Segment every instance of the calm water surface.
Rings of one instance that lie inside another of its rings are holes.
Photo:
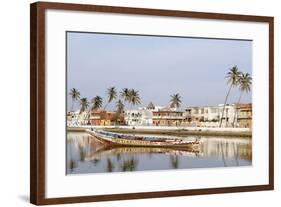
[[[170,149],[160,148],[130,147],[125,147],[111,148],[104,145],[94,138],[86,133],[74,132],[68,132],[67,141],[67,174],[92,173],[117,172],[130,171],[156,170],[179,169],[202,168],[240,166],[248,166],[252,164],[252,143],[250,138],[246,138],[204,137],[195,137],[202,141],[202,146],[200,151],[193,151]],[[183,138],[186,139],[195,138],[192,136]]]

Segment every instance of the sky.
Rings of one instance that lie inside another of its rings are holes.
[[[160,106],[169,106],[170,96],[179,92],[182,102],[181,108],[183,109],[189,106],[200,106],[217,105],[223,103],[229,86],[227,84],[225,77],[230,68],[236,65],[241,72],[252,74],[252,41],[245,40],[208,39],[200,38],[178,37],[108,34],[67,32],[67,95],[72,87],[80,90],[81,98],[86,97],[90,100],[97,95],[101,96],[106,104],[107,96],[106,92],[107,88],[114,86],[119,92],[124,88],[132,88],[139,91],[141,99],[141,105],[134,107],[147,106],[150,101],[155,105]],[[240,92],[236,87],[231,92],[228,103],[237,102]],[[251,102],[251,92],[247,94],[243,94],[241,102]],[[107,106],[107,110],[114,110],[115,106],[114,101]],[[67,103],[68,111],[71,107],[71,99],[69,95],[67,97]],[[73,108],[78,109],[79,105],[77,102]]]

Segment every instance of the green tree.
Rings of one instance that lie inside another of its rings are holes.
[[[226,76],[228,86],[229,85],[230,85],[226,96],[225,99],[223,108],[222,113],[222,117],[221,115],[219,127],[223,126],[222,125],[222,123],[224,116],[225,109],[227,102],[228,98],[232,88],[236,86],[237,86],[239,78],[241,74],[241,73],[238,68],[239,67],[236,66],[232,67],[229,71]]]
[[[113,100],[117,98],[117,92],[115,87],[111,87],[107,89],[107,92],[108,100],[106,104],[107,105],[105,105],[103,110],[105,110],[108,104],[112,102]]]
[[[90,101],[92,102],[92,106],[91,110],[97,110],[101,108],[102,107],[102,103],[103,101],[101,97],[100,96],[96,96]]]
[[[76,101],[80,99],[80,93],[77,89],[73,88],[70,90],[69,96],[70,94],[72,101],[71,107],[71,111],[73,111],[73,107],[75,102]]]
[[[119,99],[116,103],[116,111],[122,113],[123,113],[125,105],[124,107],[124,105],[122,101],[122,100]]]
[[[80,110],[79,114],[81,114],[81,113],[86,111],[89,106],[89,102],[87,98],[84,98],[80,99]],[[84,124],[85,122],[86,116],[88,116],[88,113],[84,118]]]
[[[86,110],[89,106],[89,102],[87,98],[81,98],[80,101],[80,113],[85,112],[83,111],[87,111]]]
[[[120,124],[120,118],[124,111],[124,105],[122,101],[122,100],[119,99],[116,103],[116,112],[113,118],[113,119],[116,125],[117,123]]]
[[[251,91],[252,79],[252,78],[249,73],[241,73],[241,74],[238,81],[238,85],[240,92],[240,93],[237,104],[238,106],[241,100],[243,92],[244,93],[249,93]],[[235,120],[238,114],[238,111],[236,107],[235,112],[235,113],[232,125],[234,126]]]
[[[174,107],[179,108],[182,102],[181,99],[181,95],[180,97],[179,93],[169,96],[171,97],[170,103],[170,107],[172,108],[176,108]]]
[[[126,88],[122,89],[122,91],[120,93],[122,99],[123,97],[124,103],[128,102],[129,104],[130,94],[130,90],[127,88]]]
[[[133,89],[130,89],[129,92],[129,102],[131,105],[131,109],[133,105],[137,105],[141,103],[140,99],[139,92]]]

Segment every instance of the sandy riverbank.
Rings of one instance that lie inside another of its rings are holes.
[[[248,138],[252,136],[252,132],[248,129],[242,128],[219,128],[187,127],[183,128],[183,127],[136,127],[102,127],[94,127],[85,126],[81,127],[68,127],[67,130],[69,131],[73,131],[82,132],[92,128],[95,129],[101,129],[112,132],[121,133],[128,133],[133,134],[131,133],[144,134],[156,134],[180,136],[196,135],[201,136],[214,136],[235,137],[248,137]]]

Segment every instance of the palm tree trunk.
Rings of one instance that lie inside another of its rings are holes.
[[[132,120],[131,116],[132,117],[132,104],[130,104],[130,113],[131,115],[130,114],[128,123]]]
[[[81,112],[82,114],[83,112],[82,108],[81,108],[78,115],[77,119],[79,119],[80,123],[81,126],[83,123],[82,124],[83,120],[82,118],[80,119]],[[81,121],[80,122],[80,120],[81,120]]]
[[[237,118],[236,126],[237,126],[238,118],[238,111],[236,106],[235,108],[235,112],[233,121],[232,125],[234,128],[235,119]],[[242,96],[242,92],[240,92],[240,94],[237,104],[238,106],[240,103],[240,101]]]
[[[232,88],[232,83],[230,86],[227,94],[224,102],[224,105],[221,118],[220,120],[220,124],[219,127],[221,127],[223,118],[224,116],[225,107],[227,102],[228,97]]]
[[[78,125],[79,114],[78,113],[77,117],[75,113],[76,119],[75,125],[76,123],[77,127]]]
[[[72,111],[73,111],[74,102],[72,98],[71,112]]]

